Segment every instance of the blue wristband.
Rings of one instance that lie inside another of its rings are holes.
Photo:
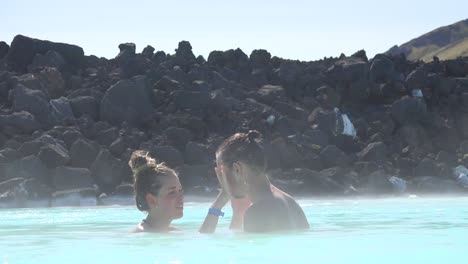
[[[208,213],[214,215],[218,216],[222,216],[223,218],[224,214],[220,209],[212,208],[210,206]]]

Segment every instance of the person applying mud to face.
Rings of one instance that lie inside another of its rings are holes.
[[[206,218],[200,230],[203,233],[207,233],[214,232],[217,222],[217,217],[222,214],[221,210],[229,199],[249,199],[253,204],[243,204],[237,207],[237,211],[245,211],[243,218],[243,230],[246,232],[266,232],[296,230],[302,230],[310,228],[308,222],[302,209],[292,197],[271,184],[266,173],[266,159],[264,151],[262,147],[262,135],[257,131],[250,131],[247,133],[237,133],[225,140],[218,149],[216,153],[216,159],[217,167],[215,168],[222,190],[212,205]]]
[[[148,151],[134,151],[131,157],[129,164],[133,172],[135,197],[136,201],[136,205],[139,210],[147,213],[147,217],[135,228],[130,232],[168,232],[174,230],[179,230],[171,225],[172,220],[181,218],[183,215],[183,191],[178,176],[175,171],[168,167],[163,163],[157,163],[154,159],[150,157]]]

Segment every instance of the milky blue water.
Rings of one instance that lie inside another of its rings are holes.
[[[168,234],[133,234],[127,232],[145,216],[133,207],[60,208],[0,210],[0,263],[152,263],[350,263],[414,263],[468,263],[468,198],[412,198],[337,200],[304,199],[299,202],[304,209],[311,225],[311,230],[304,233],[274,234],[262,235],[235,233],[228,230],[230,212],[222,219],[217,233],[209,235],[199,234],[197,230],[205,215],[209,203],[186,203],[184,217],[173,224],[185,230]]]

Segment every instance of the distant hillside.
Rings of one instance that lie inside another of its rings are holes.
[[[392,47],[387,53],[396,55],[403,53],[407,56],[408,60],[414,60],[432,61],[433,57],[436,56],[442,60],[454,59],[461,56],[463,57],[468,56],[468,19],[446,26],[438,28],[432,31],[399,46]]]

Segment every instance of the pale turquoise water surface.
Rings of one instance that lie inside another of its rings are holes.
[[[371,263],[376,264],[393,263],[438,263],[468,263],[468,198],[453,197],[449,198],[413,198],[334,200],[304,199],[299,201],[305,210],[312,228],[307,233],[258,235],[235,233],[228,230],[228,218],[223,218],[217,234],[207,235],[198,234],[197,230],[203,219],[209,203],[186,203],[184,218],[173,223],[185,231],[168,234],[128,234],[129,230],[145,216],[132,207],[59,208],[0,210],[0,263],[152,263],[344,263]]]

